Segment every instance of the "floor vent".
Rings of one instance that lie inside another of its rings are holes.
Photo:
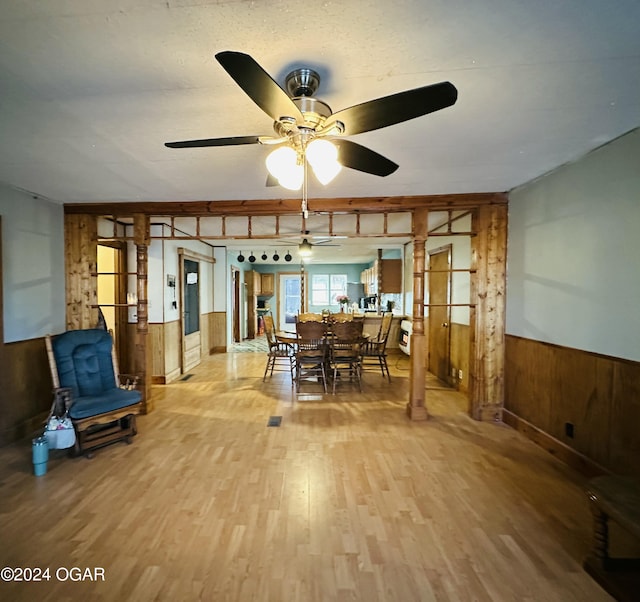
[[[186,381],[190,379],[193,375],[192,374],[188,374],[186,375],[179,380],[183,381]]]
[[[268,421],[267,427],[277,427],[281,426],[282,416],[271,416]]]

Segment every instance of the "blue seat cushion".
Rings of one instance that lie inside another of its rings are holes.
[[[109,333],[101,329],[66,331],[52,339],[52,346],[61,387],[71,388],[72,404],[68,413],[74,420],[105,413],[132,405],[141,401],[141,391],[120,389],[116,381],[112,356],[112,339]]]
[[[77,420],[116,410],[122,409],[137,404],[141,399],[141,395],[140,391],[134,390],[127,390],[114,387],[114,388],[95,395],[81,397],[74,399],[69,411],[70,418]]]

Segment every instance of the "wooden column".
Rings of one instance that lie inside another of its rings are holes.
[[[482,205],[473,212],[472,229],[476,234],[471,240],[472,258],[471,291],[470,332],[470,375],[469,389],[470,415],[477,420],[501,420],[504,401],[504,362],[506,262],[507,242],[507,205]]]
[[[426,381],[425,366],[424,303],[425,257],[425,246],[427,235],[428,209],[417,209],[414,213],[413,288],[413,324],[410,345],[411,352],[410,359],[410,384],[409,401],[407,407],[407,415],[413,420],[425,420],[429,417],[425,404],[425,385]]]
[[[134,242],[136,246],[137,269],[136,267],[137,283],[136,287],[137,295],[137,321],[135,341],[134,364],[134,373],[140,376],[140,385],[143,401],[144,412],[147,413],[153,410],[151,398],[151,382],[152,378],[151,359],[151,353],[149,348],[148,325],[148,247],[150,243],[150,227],[148,215],[140,214],[134,214]]]
[[[94,274],[97,270],[97,217],[93,215],[79,214],[74,215],[65,214],[64,223],[65,253],[65,270],[66,330],[73,330],[95,328],[98,322],[97,297],[97,278]]]

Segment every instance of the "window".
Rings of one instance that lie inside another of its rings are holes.
[[[316,274],[312,275],[311,290],[311,305],[318,306],[327,306],[336,304],[335,299],[337,295],[346,295],[347,285],[347,274]]]

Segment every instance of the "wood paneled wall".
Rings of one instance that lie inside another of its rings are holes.
[[[598,472],[599,466],[613,473],[640,475],[640,437],[637,432],[640,421],[640,363],[507,335],[506,341],[505,388],[505,421],[525,432],[553,453],[561,454],[563,459],[588,472]],[[567,434],[567,424],[573,425],[573,437]],[[575,457],[572,462],[571,451]]]
[[[155,323],[149,324],[149,332],[152,362],[152,381],[156,384],[163,384],[173,381],[181,375],[181,364],[180,360],[181,348],[180,321],[173,321],[165,323]],[[220,352],[226,352],[226,312],[212,312],[200,315],[201,352],[202,356]]]
[[[65,259],[66,281],[66,330],[73,330],[95,328],[98,322],[97,295],[97,278],[95,274],[97,269],[97,221],[95,216],[82,214],[74,215],[65,214]]]
[[[0,340],[0,363],[1,367],[0,386],[0,445],[4,445],[16,440],[40,434],[52,403],[52,383],[45,346],[44,339],[39,338],[5,344]]]
[[[210,312],[208,321],[209,327],[209,346],[207,350],[209,354],[226,352],[227,332],[227,316],[226,312]]]

